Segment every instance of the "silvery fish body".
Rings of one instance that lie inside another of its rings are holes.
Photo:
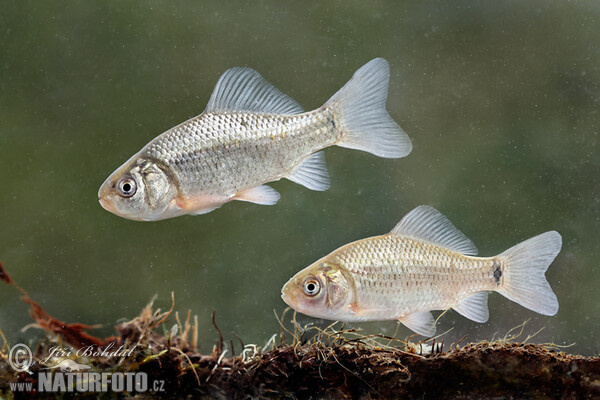
[[[309,155],[333,144],[338,140],[338,133],[334,127],[334,117],[329,109],[320,109],[312,112],[296,115],[282,115],[239,112],[204,113],[174,128],[150,142],[140,153],[140,157],[157,160],[165,166],[179,183],[179,188],[185,196],[193,196],[198,193],[209,195],[220,196],[224,194],[233,195],[244,189],[258,186],[266,182],[275,181],[287,175]]]
[[[381,157],[396,158],[405,156],[413,149],[410,139],[391,118],[385,109],[389,79],[389,66],[384,59],[374,59],[357,71],[349,82],[320,108],[309,112],[303,112],[300,105],[268,83],[254,70],[247,68],[232,68],[219,79],[204,113],[163,133],[149,143],[109,177],[100,188],[99,199],[104,208],[123,217],[136,220],[158,220],[185,214],[201,214],[209,212],[232,200],[239,200],[268,205],[278,202],[280,194],[264,183],[286,178],[313,190],[326,190],[329,186],[329,178],[322,149],[334,145],[367,151]]]
[[[430,310],[443,310],[452,308],[464,316],[478,322],[488,321],[487,295],[489,291],[496,291],[530,309],[546,315],[554,315],[558,309],[557,299],[545,278],[544,273],[561,248],[561,236],[553,230],[528,240],[494,257],[476,257],[477,248],[441,214],[430,206],[420,206],[405,216],[390,234],[360,240],[341,247],[294,276],[283,288],[282,295],[285,301],[296,310],[315,317],[346,321],[361,321],[398,319],[417,333],[432,337],[435,331],[435,325]]]
[[[426,309],[435,310],[448,309],[470,294],[484,290],[492,290],[502,282],[500,259],[471,257],[449,249],[408,237],[391,234],[360,240],[335,251],[329,259],[332,263],[343,267],[353,278],[357,289],[354,301],[363,311],[350,316],[354,320],[390,319],[390,310],[394,310],[395,317],[403,316]]]

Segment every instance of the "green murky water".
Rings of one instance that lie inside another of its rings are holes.
[[[432,204],[478,245],[481,256],[493,255],[529,237],[554,228],[563,235],[563,249],[547,274],[562,307],[555,317],[539,316],[496,294],[490,297],[490,322],[478,325],[450,311],[439,321],[438,332],[454,328],[445,338],[450,343],[466,335],[468,341],[496,337],[528,319],[527,334],[544,328],[534,341],[576,345],[570,351],[598,354],[600,255],[598,240],[600,209],[599,107],[600,103],[600,8],[596,3],[538,2],[296,2],[127,2],[80,1],[76,2],[16,2],[3,5],[0,22],[0,258],[13,278],[52,314],[67,321],[105,324],[98,334],[109,335],[116,320],[134,317],[155,293],[162,308],[168,308],[173,290],[178,311],[198,313],[203,352],[210,351],[216,335],[209,322],[212,309],[227,338],[233,330],[247,342],[263,343],[279,329],[272,310],[282,313],[280,288],[292,274],[344,243],[389,231],[404,214],[419,204]],[[325,150],[333,186],[326,193],[314,192],[285,180],[272,184],[283,196],[275,207],[233,202],[208,215],[148,223],[129,222],[104,211],[97,202],[97,188],[112,171],[157,134],[202,111],[219,75],[231,66],[251,66],[309,110],[320,106],[364,63],[377,56],[390,60],[392,76],[387,109],[413,139],[414,152],[405,159],[385,160],[365,153],[337,148]],[[30,320],[14,288],[0,286],[0,327],[11,343],[42,336],[40,331],[19,332]],[[356,324],[370,332],[394,333],[395,322]],[[408,336],[411,331],[401,326],[398,336]]]

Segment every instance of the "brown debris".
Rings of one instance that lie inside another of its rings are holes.
[[[22,293],[21,300],[30,305],[29,314],[35,321],[35,326],[61,337],[68,343],[76,349],[89,346],[103,346],[107,345],[111,342],[115,341],[115,337],[100,339],[89,334],[84,330],[95,329],[101,327],[100,325],[90,325],[79,323],[73,323],[69,324],[55,318],[48,314],[39,303],[31,299],[27,292],[19,286],[13,281],[5,270],[0,261],[0,279],[8,284],[13,286]]]
[[[39,304],[27,296],[22,298],[22,301],[30,305],[29,315],[36,321],[36,326],[45,330],[51,333],[59,336],[76,349],[89,346],[96,346],[100,347],[106,345],[116,338],[101,339],[93,336],[85,332],[85,330],[101,328],[101,325],[90,325],[79,323],[72,323],[68,324],[53,317],[44,310]]]
[[[153,308],[152,301],[135,319],[115,326],[119,337],[111,339],[127,348],[137,349],[130,357],[85,359],[86,363],[99,370],[148,373],[148,382],[159,380],[164,381],[163,392],[152,393],[153,397],[172,398],[203,398],[210,397],[233,399],[261,398],[266,399],[304,399],[321,398],[344,399],[479,399],[500,398],[505,399],[544,398],[561,399],[600,398],[600,358],[576,356],[556,351],[552,345],[513,343],[508,340],[470,344],[460,347],[460,343],[446,346],[450,351],[443,351],[443,342],[428,341],[423,346],[380,335],[363,336],[355,330],[335,330],[334,324],[324,329],[300,327],[293,317],[290,328],[280,319],[281,331],[278,342],[264,348],[240,343],[245,350],[232,356],[224,341],[213,314],[212,322],[220,336],[210,355],[197,353],[197,321],[190,322],[191,312],[182,323],[175,312],[177,323],[169,329],[159,329],[168,332],[165,337],[154,330],[166,322],[174,309],[174,300],[170,310],[164,312]],[[79,324],[65,324],[47,315],[38,304],[27,299],[32,315],[40,326],[74,346],[84,341],[92,343],[108,343],[82,332],[90,326]],[[41,365],[35,365],[30,372],[17,375],[6,364],[6,355],[0,349],[0,398],[9,391],[6,382],[21,380],[35,381]],[[49,343],[45,339],[33,355],[38,360],[46,356]],[[79,393],[78,397],[96,398],[97,393]],[[422,354],[421,349],[427,345],[434,350],[431,354]],[[27,393],[19,393],[17,398],[29,398]],[[54,398],[55,394],[48,393],[48,398]],[[30,397],[40,398],[39,393]]]
[[[2,262],[0,260],[0,280],[1,280],[10,285],[11,284],[14,282],[12,280],[6,271],[4,269]]]

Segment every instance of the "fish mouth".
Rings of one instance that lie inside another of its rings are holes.
[[[102,207],[106,210],[112,213],[115,213],[115,208],[112,202],[104,198],[100,197],[99,196],[99,201]]]
[[[294,297],[289,294],[288,289],[287,291],[285,287],[282,289],[281,296],[281,297],[286,304],[291,307],[294,308],[293,303],[294,305]]]
[[[99,190],[98,195],[98,199],[102,207],[106,210],[114,214],[116,210],[114,205],[112,201],[109,200],[108,191],[109,191],[107,183],[103,184]]]
[[[106,210],[114,214],[116,210],[112,201],[109,200],[111,187],[112,185],[114,188],[114,184],[111,185],[110,177],[100,186],[98,193],[98,199],[102,207]]]
[[[297,286],[299,283],[299,279],[295,276],[291,277],[287,283],[282,287],[281,292],[281,298],[287,305],[295,310],[299,311],[300,303],[298,297]]]
[[[297,312],[307,315],[311,316],[311,315],[301,301],[298,301],[298,297],[293,293],[286,291],[282,291],[281,297],[288,307]]]
[[[289,305],[290,301],[290,299],[288,295],[286,293],[282,292],[281,297],[285,303]]]

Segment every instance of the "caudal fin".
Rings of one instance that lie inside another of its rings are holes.
[[[357,70],[350,81],[328,100],[326,106],[331,107],[337,115],[343,138],[336,145],[343,147],[365,151],[386,158],[398,158],[406,156],[412,151],[412,144],[410,138],[388,114],[385,107],[387,98],[390,72],[388,62],[382,58],[376,58]]]
[[[498,256],[503,259],[504,266],[502,287],[498,291],[507,298],[535,312],[546,315],[556,315],[559,305],[556,297],[545,277],[546,271],[561,249],[562,241],[561,235],[555,231],[550,231],[529,239],[507,250]]]

